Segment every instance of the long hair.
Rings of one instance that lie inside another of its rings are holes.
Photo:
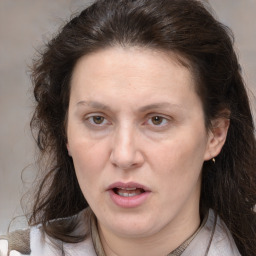
[[[77,220],[73,219],[65,225],[49,221],[72,216],[88,206],[78,184],[72,160],[69,156],[66,147],[66,117],[69,104],[70,82],[75,65],[81,57],[105,48],[117,46],[130,47],[135,46],[166,51],[175,53],[188,63],[188,67],[196,79],[196,90],[203,104],[206,128],[210,129],[212,120],[228,112],[230,121],[230,125],[225,144],[214,165],[208,161],[204,163],[200,206],[200,210],[211,208],[222,218],[229,229],[242,255],[253,256],[256,250],[256,215],[254,208],[256,201],[256,152],[253,121],[248,98],[244,83],[241,76],[241,71],[233,45],[232,31],[215,19],[200,1],[189,0],[98,0],[67,23],[53,39],[47,44],[39,57],[33,63],[32,77],[36,107],[31,123],[31,127],[36,137],[41,159],[48,159],[41,162],[41,169],[45,175],[39,184],[32,213],[29,220],[30,225],[41,223],[46,233],[50,236],[68,242],[77,242],[83,240],[84,236],[69,236],[77,224]]]

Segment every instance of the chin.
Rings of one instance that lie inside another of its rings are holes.
[[[103,225],[110,231],[121,237],[134,238],[144,237],[152,235],[156,232],[157,232],[157,223],[160,223],[158,222],[156,217],[155,219],[149,216],[148,217],[144,215],[140,214],[139,216],[137,215],[129,216],[126,214],[121,214],[121,216],[117,214],[113,214],[113,218],[106,218],[104,222],[108,224],[104,225],[106,224]]]

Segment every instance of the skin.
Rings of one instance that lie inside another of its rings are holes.
[[[190,70],[180,64],[174,54],[135,47],[130,48],[114,47],[96,52],[81,58],[75,67],[71,83],[70,105],[68,113],[67,130],[68,141],[67,146],[70,155],[73,159],[78,180],[82,191],[97,218],[101,240],[105,251],[107,255],[143,255],[146,251],[149,256],[167,255],[195,232],[200,224],[199,209],[201,178],[201,170],[204,161],[216,156],[220,151],[225,141],[228,125],[227,121],[220,119],[213,122],[213,129],[208,132],[205,126],[203,109],[201,101],[195,90],[195,82]],[[115,204],[112,200],[107,189],[112,183],[121,181],[126,183],[131,181],[139,183],[149,188],[150,193],[145,202],[135,208],[123,208]]]

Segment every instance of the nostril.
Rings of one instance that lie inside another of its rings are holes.
[[[127,154],[124,153],[126,152],[118,152],[112,151],[111,155],[110,156],[110,160],[113,165],[114,166],[119,168],[123,170],[126,170],[136,168],[140,166],[144,163],[144,157],[142,153],[138,151],[131,152],[127,152]]]

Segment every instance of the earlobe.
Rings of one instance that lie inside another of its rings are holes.
[[[228,130],[230,122],[230,120],[226,118],[218,118],[212,121],[212,127],[210,132],[209,132],[207,149],[206,152],[205,156],[205,160],[209,160],[215,157],[220,153],[223,146],[226,140]]]
[[[68,142],[66,145],[68,154],[71,158],[72,157],[69,146]]]

